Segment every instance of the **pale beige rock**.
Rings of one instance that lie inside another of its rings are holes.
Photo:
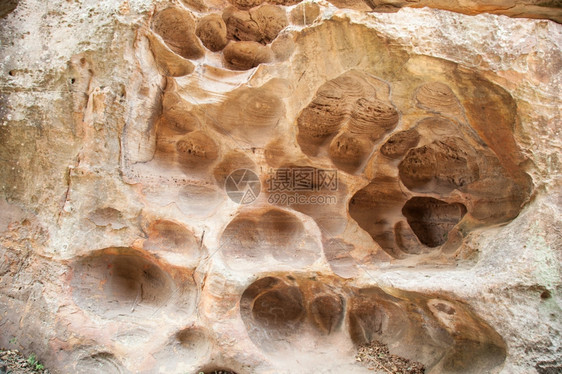
[[[209,373],[219,369],[243,373],[373,373],[354,359],[358,346],[374,338],[388,344],[391,353],[424,363],[427,373],[549,373],[560,369],[562,242],[558,225],[561,213],[560,106],[562,27],[553,22],[484,15],[470,16],[439,10],[411,8],[428,4],[472,15],[483,11],[558,19],[556,8],[533,2],[339,2],[340,10],[325,2],[188,0],[169,2],[99,0],[94,7],[80,2],[24,0],[0,8],[0,69],[0,346],[35,354],[54,373]],[[234,202],[226,189],[246,183],[260,187],[256,199],[247,205]],[[353,11],[348,8],[398,11],[385,13]]]

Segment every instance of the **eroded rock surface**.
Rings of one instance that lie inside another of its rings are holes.
[[[561,370],[561,240],[558,225],[561,207],[560,106],[562,28],[556,22],[484,15],[470,16],[434,9],[412,9],[425,6],[469,14],[494,13],[561,20],[556,2],[330,1],[196,0],[119,2],[100,0],[94,7],[80,2],[27,0],[0,6],[0,41],[3,47],[0,104],[0,345],[33,353],[56,373],[211,373],[217,371],[244,373],[372,373],[354,359],[359,348],[376,341],[388,347],[390,353],[423,364],[427,373],[549,373]]]

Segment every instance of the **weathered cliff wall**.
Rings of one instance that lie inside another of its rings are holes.
[[[372,373],[354,357],[359,345],[375,339],[388,345],[392,353],[423,363],[428,373],[551,373],[561,369],[561,153],[562,30],[558,3],[526,2],[412,2],[220,1],[30,1],[9,2],[1,9],[0,144],[0,345],[35,353],[55,372],[98,372],[192,373],[223,368],[241,373]],[[545,19],[510,18],[503,15],[477,14],[485,11]],[[426,5],[446,9],[414,9]]]

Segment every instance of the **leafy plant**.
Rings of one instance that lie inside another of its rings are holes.
[[[39,363],[35,354],[36,353],[33,353],[28,357],[27,361],[29,364],[37,370],[41,370],[45,368],[44,367],[43,365]]]

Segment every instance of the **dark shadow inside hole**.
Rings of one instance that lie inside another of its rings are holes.
[[[550,291],[548,290],[544,290],[541,294],[541,296],[540,294],[541,299],[550,299],[551,297],[552,296]]]
[[[429,247],[437,247],[447,242],[449,232],[453,229],[456,224],[463,218],[467,211],[466,207],[460,203],[450,203],[432,198],[424,197],[415,197],[406,202],[402,210],[403,215],[405,216],[410,226],[420,242]]]

